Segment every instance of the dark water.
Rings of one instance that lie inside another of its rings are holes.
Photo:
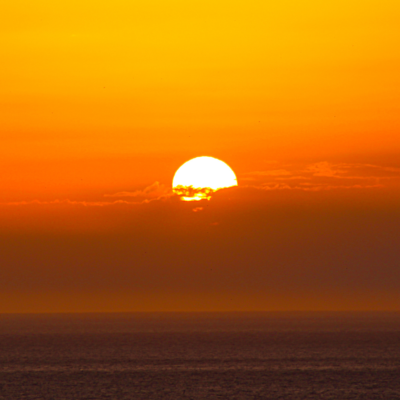
[[[0,399],[253,399],[400,399],[400,313],[238,313],[234,314],[103,314],[59,315],[0,315]]]

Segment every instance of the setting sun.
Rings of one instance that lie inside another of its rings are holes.
[[[224,162],[212,157],[203,156],[192,159],[183,164],[177,171],[173,179],[173,188],[174,192],[182,196],[182,200],[187,201],[196,201],[204,199],[209,199],[212,192],[226,187],[237,186],[237,179],[235,174],[231,168]]]

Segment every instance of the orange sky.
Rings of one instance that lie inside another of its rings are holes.
[[[202,309],[206,310],[255,309],[400,309],[399,287],[392,282],[399,281],[399,224],[400,176],[400,2],[393,0],[319,2],[314,0],[277,2],[259,1],[91,1],[14,0],[0,5],[0,188],[0,233],[3,238],[4,256],[0,311],[106,311]],[[237,174],[240,188],[229,196],[231,206],[223,206],[224,197],[196,213],[169,195],[173,174],[183,162],[200,155],[214,156],[227,162]],[[164,261],[136,257],[141,246],[157,253],[157,243],[165,243]],[[313,253],[311,265],[319,269],[320,281],[311,279],[311,269],[299,278],[298,271],[308,263],[304,248]],[[142,291],[128,290],[141,268],[161,277],[154,285],[148,275],[140,275]],[[204,260],[211,256],[214,268],[222,268],[215,277],[203,273],[194,259]],[[272,254],[262,248],[273,236],[270,229],[286,226]],[[214,233],[204,233],[205,226],[221,230],[222,249],[215,247]],[[284,253],[298,252],[301,240],[306,241],[298,259],[289,259]],[[321,251],[329,247],[331,263],[325,269]],[[307,227],[307,219],[323,221],[316,231]],[[123,251],[114,270],[112,259],[119,250],[118,237]],[[64,282],[79,282],[78,263],[87,286]],[[279,285],[284,276],[293,274],[293,283]],[[183,263],[173,264],[184,244]],[[235,248],[237,258],[229,256],[228,242]],[[355,275],[368,277],[363,284],[356,283]],[[199,228],[202,237],[186,235]],[[274,204],[281,204],[281,212],[273,214]],[[97,245],[105,249],[104,258],[99,257]],[[349,233],[353,228],[361,238],[360,242]],[[199,259],[195,242],[204,247]],[[315,232],[326,242],[315,244]],[[249,253],[252,267],[243,265]],[[284,242],[288,247],[281,253],[277,250]],[[224,274],[235,270],[230,282]],[[358,216],[354,227],[347,221]],[[298,229],[305,228],[305,240]],[[32,283],[20,283],[23,276]],[[356,270],[346,273],[345,265]],[[274,284],[267,284],[269,273]]]

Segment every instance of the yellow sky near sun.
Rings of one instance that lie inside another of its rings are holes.
[[[58,178],[48,178],[55,163],[64,163],[61,169],[82,171],[83,160],[92,160],[95,166],[87,176],[93,182],[108,181],[109,185],[141,179],[121,170],[122,161],[106,163],[109,168],[105,175],[101,165],[119,157],[144,157],[153,153],[164,157],[177,152],[188,154],[192,157],[205,154],[219,157],[241,151],[246,152],[249,163],[262,153],[265,158],[309,156],[327,154],[399,151],[400,73],[399,30],[400,2],[393,0],[375,1],[210,1],[71,1],[4,1],[0,8],[0,72],[1,168],[13,171],[12,181],[21,185],[28,170],[34,171],[44,190]],[[154,182],[163,164],[153,161]],[[2,185],[11,188],[12,183],[3,178]],[[32,159],[42,163],[32,170]],[[65,185],[78,185],[72,178]],[[186,160],[179,158],[177,165]]]

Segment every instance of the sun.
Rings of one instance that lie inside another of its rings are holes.
[[[196,201],[204,199],[210,199],[212,193],[220,189],[238,185],[236,176],[232,169],[224,162],[215,158],[206,156],[202,156],[190,160],[184,163],[175,173],[172,186],[175,193],[181,196],[181,199],[185,201]]]

